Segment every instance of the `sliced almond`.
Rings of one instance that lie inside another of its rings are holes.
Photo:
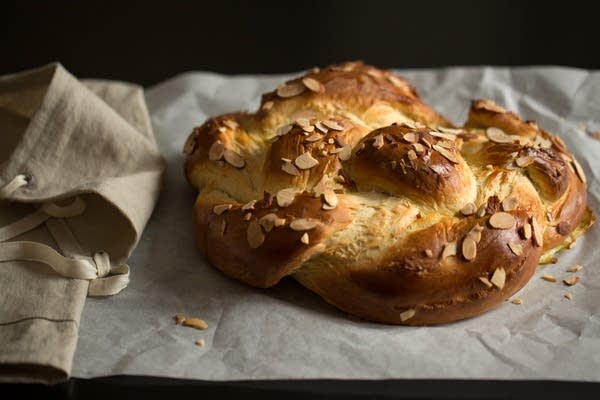
[[[583,169],[577,160],[573,158],[572,163],[575,168],[575,170],[577,174],[581,181],[585,184],[587,183],[587,180],[584,172]]]
[[[456,140],[456,135],[445,133],[440,132],[436,131],[431,131],[428,133],[432,136],[444,139],[452,142],[451,145],[455,145],[454,144],[453,142]]]
[[[204,347],[205,345],[205,340],[201,338],[199,339],[198,339],[194,342],[195,344],[196,345],[200,347]]]
[[[425,253],[426,257],[431,258],[433,257],[433,251],[430,249],[425,249]]]
[[[322,121],[322,123],[324,126],[332,130],[341,131],[345,130],[344,129],[344,127],[340,124],[337,122],[333,120],[326,120]]]
[[[286,219],[284,218],[280,218],[278,217],[274,222],[274,226],[277,227],[284,226],[286,222]]]
[[[523,250],[523,246],[519,243],[514,243],[510,242],[509,244],[508,242],[508,246],[513,253],[518,256],[519,256],[522,254]]]
[[[412,161],[418,158],[418,157],[415,151],[411,149],[412,150],[409,150],[407,154],[409,159],[410,160]]]
[[[483,228],[481,225],[477,224],[466,234],[470,237],[477,243],[481,240]]]
[[[257,220],[253,220],[248,224],[247,235],[247,240],[251,248],[255,249],[261,246],[265,240],[265,235],[260,224],[259,224]]]
[[[417,138],[416,134],[412,132],[408,132],[403,135],[403,139],[407,142],[412,144],[413,143],[417,142]]]
[[[455,136],[466,132],[463,129],[459,128],[452,128],[440,127],[435,128],[442,132],[452,134],[450,135],[455,135]]]
[[[438,152],[444,157],[453,163],[458,164],[459,162],[458,158],[450,151],[447,149],[437,144],[433,144],[435,145],[432,145],[432,148]]]
[[[391,74],[386,76],[386,78],[395,86],[399,88],[405,88],[406,86],[406,84],[399,78],[394,75]]]
[[[290,224],[290,228],[295,231],[302,231],[311,230],[318,226],[319,222],[318,221],[304,218],[294,219]]]
[[[306,127],[311,126],[310,121],[308,118],[300,117],[301,118],[297,118],[295,121],[296,124],[303,128]]]
[[[285,172],[293,176],[297,176],[300,175],[300,171],[290,162],[284,162],[282,165],[281,169]]]
[[[199,318],[189,318],[182,322],[183,327],[184,326],[189,327],[200,330],[204,330],[208,328],[208,324],[203,320]]]
[[[308,135],[309,133],[313,133],[315,131],[315,127],[312,125],[308,125],[310,126],[306,126],[302,127],[304,134],[304,135]]]
[[[244,215],[243,220],[245,221],[249,221],[251,219],[252,215],[252,213],[250,212],[248,212]]]
[[[455,148],[455,143],[454,141],[446,140],[441,140],[436,143],[437,145],[446,149],[451,150]]]
[[[352,148],[350,145],[346,145],[342,147],[340,152],[338,154],[338,158],[342,161],[344,161],[349,160],[352,154]]]
[[[474,239],[468,235],[464,238],[462,245],[462,252],[463,256],[466,260],[470,261],[476,258],[476,243]]]
[[[499,289],[501,290],[504,287],[506,278],[506,273],[504,269],[505,268],[499,267],[494,272],[491,279],[490,278],[491,283]]]
[[[329,189],[323,193],[323,197],[326,203],[330,206],[335,208],[337,206],[338,202],[338,198],[336,194],[333,190]]]
[[[532,237],[532,229],[531,224],[527,223],[526,222],[523,226],[522,231],[523,237],[528,240]]]
[[[267,101],[262,105],[261,110],[268,111],[272,109],[274,105],[274,102],[272,101]]]
[[[516,198],[512,197],[508,198],[505,198],[501,203],[503,211],[507,212],[512,211],[516,208],[517,204],[517,202]]]
[[[507,135],[502,129],[495,127],[488,127],[486,130],[486,134],[488,139],[496,143],[512,143],[519,140],[518,136]]]
[[[241,209],[244,211],[250,210],[254,210],[255,205],[257,201],[258,200],[252,200],[242,206]]]
[[[318,165],[319,161],[313,157],[312,156],[310,152],[304,152],[304,153],[297,157],[294,162],[297,167],[301,169],[309,169],[314,167]]]
[[[538,147],[547,149],[552,147],[552,142],[549,140],[545,138],[540,135],[537,135],[534,141],[534,147]]]
[[[278,128],[276,132],[276,136],[283,136],[289,133],[293,127],[291,124],[287,124],[289,125],[285,125]]]
[[[238,168],[243,168],[245,165],[245,161],[242,157],[241,155],[234,151],[227,149],[226,149],[223,154],[225,161],[234,167],[240,169]]]
[[[328,132],[328,128],[324,126],[322,122],[317,122],[315,125],[316,129],[320,131],[325,134]]]
[[[304,84],[297,82],[293,82],[295,83],[283,84],[277,88],[277,96],[284,98],[288,98],[296,96],[304,92],[305,88]]]
[[[412,145],[415,151],[419,154],[424,152],[426,147],[419,143],[413,143]]]
[[[549,282],[555,282],[558,280],[553,275],[549,274],[545,274],[541,276],[541,280],[542,279]]]
[[[230,129],[235,130],[239,127],[238,123],[232,120],[231,120],[228,119],[223,121],[223,124],[230,128]]]
[[[578,264],[575,264],[567,269],[567,272],[574,273],[579,271],[584,267]]]
[[[482,217],[486,215],[487,208],[487,204],[485,203],[481,204],[477,210],[477,215],[478,217]]]
[[[307,142],[315,142],[321,140],[323,136],[320,134],[316,132],[313,133],[304,139]]]
[[[565,298],[569,300],[572,300],[573,298],[573,297],[572,293],[568,292],[567,291],[564,295]]]
[[[266,232],[270,232],[273,228],[275,226],[275,222],[278,218],[277,214],[272,213],[268,213],[260,218],[257,222],[263,227]]]
[[[380,149],[384,144],[384,137],[380,134],[376,136],[375,137],[372,145],[377,149]]]
[[[580,277],[578,276],[574,276],[576,277],[572,277],[564,279],[563,278],[563,283],[568,286],[572,286],[580,282]]]
[[[187,155],[192,154],[196,146],[196,135],[192,134],[190,134],[187,139],[184,145],[183,152]]]
[[[306,77],[302,79],[303,84],[310,90],[317,93],[321,93],[325,91],[325,87],[320,82],[313,78],[307,77]]]
[[[518,305],[521,305],[523,303],[522,299],[518,298],[516,298],[512,300],[511,303]]]
[[[383,73],[379,70],[375,69],[369,69],[366,73],[373,78],[378,79],[382,78],[383,77]]]
[[[448,258],[448,257],[452,256],[456,256],[457,252],[457,241],[453,241],[446,244],[442,253],[442,259]]]
[[[296,194],[296,189],[292,188],[285,188],[277,192],[276,196],[276,200],[279,207],[287,207],[292,204],[295,198]]]
[[[489,288],[491,288],[493,285],[487,277],[478,277],[478,278],[483,284]]]
[[[474,214],[476,210],[476,208],[474,204],[472,203],[467,203],[460,211],[464,216],[468,216]]]
[[[303,244],[308,245],[310,243],[309,236],[307,232],[306,232],[301,236],[300,240]]]
[[[522,168],[526,167],[530,165],[534,162],[534,159],[532,157],[528,156],[519,156],[515,161],[515,162],[517,166]]]
[[[536,218],[532,217],[531,221],[532,231],[534,242],[535,245],[541,247],[543,246],[543,234],[540,226]]]
[[[220,215],[229,210],[232,208],[232,204],[220,204],[213,207],[213,212],[218,215]]]
[[[500,113],[504,113],[507,111],[506,110],[498,105],[493,101],[489,100],[482,100],[477,102],[478,104],[478,108],[482,108],[493,112]]]
[[[510,214],[505,212],[496,212],[490,217],[489,222],[492,227],[498,229],[510,229],[515,225],[516,221],[514,217]]]
[[[413,318],[416,313],[416,310],[414,309],[410,309],[406,310],[401,313],[400,314],[400,318],[402,322],[406,321],[412,318]]]
[[[209,150],[208,156],[211,161],[215,161],[219,160],[223,157],[225,149],[225,148],[224,144],[220,141],[218,140],[212,144]]]

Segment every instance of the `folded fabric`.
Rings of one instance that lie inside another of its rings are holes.
[[[70,374],[80,316],[87,295],[113,295],[125,288],[129,279],[129,268],[125,263],[134,249],[158,199],[165,164],[157,149],[141,87],[125,83],[102,81],[79,81],[57,63],[0,78],[0,292],[0,381],[56,382],[67,378]]]

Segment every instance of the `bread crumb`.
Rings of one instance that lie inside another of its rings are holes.
[[[415,309],[408,309],[401,313],[400,314],[401,321],[403,322],[407,320],[413,318],[416,313]]]
[[[574,264],[574,265],[568,268],[567,271],[567,272],[574,273],[579,271],[584,267],[578,264]]]
[[[572,300],[573,298],[573,297],[572,293],[568,292],[567,291],[564,295],[565,298],[569,300]]]
[[[191,327],[200,330],[204,330],[208,328],[208,324],[203,320],[198,318],[188,318],[190,319],[186,319],[183,323],[184,326]]]
[[[549,282],[556,282],[556,277],[552,276],[554,275],[547,274],[545,274],[540,278]]]
[[[174,316],[174,318],[176,325],[180,325],[186,321],[186,317],[180,314],[178,314]]]
[[[204,347],[205,343],[205,340],[203,339],[197,339],[195,342],[196,345],[200,347]]]
[[[580,282],[580,277],[578,276],[576,276],[574,277],[563,279],[563,283],[568,286],[572,286]]]

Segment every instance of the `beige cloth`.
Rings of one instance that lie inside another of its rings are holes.
[[[43,217],[39,226],[0,243],[0,257],[13,259],[0,262],[0,381],[55,382],[68,378],[77,341],[78,325],[90,282],[101,282],[97,280],[65,278],[43,262],[26,260],[36,259],[35,251],[44,250],[41,258],[48,257],[48,245],[61,254],[53,257],[72,264],[72,259],[92,267],[94,276],[109,274],[120,280],[119,286],[111,292],[117,293],[127,282],[125,263],[136,245],[157,201],[165,165],[157,149],[141,88],[131,84],[102,81],[79,81],[57,63],[40,68],[0,78],[0,190],[6,189],[0,200],[0,229],[35,214]],[[64,218],[47,216],[41,206],[72,204],[74,198],[86,207]],[[104,285],[112,282],[105,282],[96,286],[96,292],[104,295]],[[14,185],[22,176],[27,176],[27,184]]]

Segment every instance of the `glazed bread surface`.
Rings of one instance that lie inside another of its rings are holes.
[[[354,62],[312,70],[264,95],[256,113],[232,113],[212,118],[192,131],[184,147],[186,179],[200,191],[194,206],[195,233],[200,250],[212,264],[230,277],[260,288],[272,287],[288,274],[333,305],[360,318],[387,323],[417,325],[444,323],[477,315],[504,301],[528,282],[541,260],[549,260],[557,249],[570,246],[595,220],[587,205],[585,174],[560,138],[487,100],[473,100],[466,124],[458,128],[422,101],[412,84],[390,72]]]

